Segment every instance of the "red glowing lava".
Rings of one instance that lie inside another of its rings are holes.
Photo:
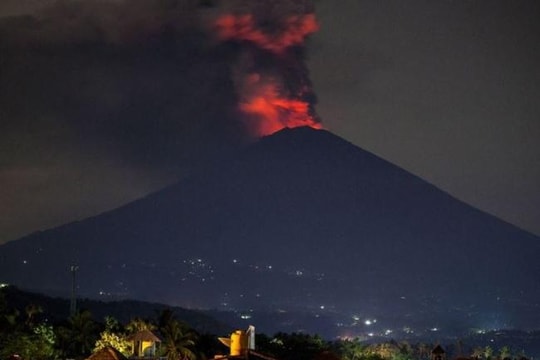
[[[218,36],[221,40],[238,40],[250,42],[263,49],[276,53],[281,53],[291,46],[302,44],[306,36],[318,30],[318,24],[313,13],[300,16],[292,16],[285,21],[279,32],[272,34],[268,34],[257,28],[257,25],[252,15],[247,14],[245,15],[223,15],[217,20],[216,25]]]
[[[266,136],[285,128],[291,128],[303,126],[308,126],[318,129],[322,129],[322,125],[314,119],[309,110],[309,104],[305,101],[298,99],[285,98],[280,96],[275,85],[271,83],[266,83],[265,85],[261,85],[253,96],[245,99],[239,105],[241,111],[250,116],[253,120],[251,128],[255,136]]]
[[[289,128],[305,126],[321,129],[321,125],[314,115],[313,105],[306,100],[310,98],[311,90],[308,86],[309,80],[303,77],[307,72],[302,56],[286,52],[289,48],[302,45],[308,35],[318,30],[318,25],[313,14],[309,14],[292,16],[273,25],[271,31],[267,25],[264,29],[251,14],[245,15],[223,15],[216,20],[215,26],[218,38],[222,41],[233,41],[243,44],[249,44],[243,49],[248,53],[255,54],[261,50],[266,53],[264,61],[266,65],[258,68],[256,62],[257,56],[248,57],[248,65],[239,61],[236,71],[236,84],[239,100],[239,110],[245,115],[246,123],[253,136],[259,137],[271,134],[284,128]],[[293,80],[297,82],[296,86],[291,86],[291,80],[282,70],[275,71],[282,68],[289,69],[297,69],[297,74],[301,81]],[[275,66],[272,71],[268,71],[268,64],[273,59],[276,65],[283,64],[287,66]]]

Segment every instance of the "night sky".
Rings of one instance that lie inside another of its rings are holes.
[[[536,1],[455,1],[403,1],[319,0],[313,5],[321,28],[309,38],[306,49],[299,49],[283,67],[267,63],[238,44],[224,44],[215,38],[210,21],[221,13],[249,11],[271,28],[274,18],[312,12],[312,4],[306,1],[276,1],[269,12],[266,2],[245,1],[133,0],[128,4],[115,0],[58,1],[6,0],[0,1],[0,243],[36,231],[90,216],[118,206],[176,181],[209,161],[225,156],[253,140],[253,133],[233,109],[238,99],[238,74],[249,67],[269,72],[284,68],[290,93],[311,79],[315,95],[307,93],[325,128],[429,181],[462,200],[536,234],[540,234],[540,31],[538,23],[540,4]]]

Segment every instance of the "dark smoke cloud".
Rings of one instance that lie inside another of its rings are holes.
[[[233,117],[235,98],[231,84],[227,54],[209,46],[211,39],[197,24],[197,7],[188,2],[154,1],[104,2],[69,2],[60,2],[34,17],[8,19],[0,29],[0,43],[2,47],[2,80],[0,84],[0,103],[8,119],[25,120],[24,129],[10,129],[21,131],[31,129],[36,132],[53,131],[55,127],[65,128],[83,148],[109,146],[120,154],[139,162],[146,159],[149,165],[166,162],[173,167],[179,158],[195,156],[191,139],[200,136],[210,144],[223,145],[236,141],[242,134]]]
[[[225,13],[252,13],[261,27],[271,33],[286,16],[313,12],[312,6],[306,1],[90,0],[63,0],[32,14],[0,18],[0,162],[0,204],[10,204],[9,210],[2,205],[0,209],[0,242],[35,229],[67,221],[66,212],[78,217],[114,206],[179,178],[188,170],[237,148],[251,139],[238,111],[238,98],[235,75],[249,44],[224,42],[216,38],[213,25],[216,18]],[[252,57],[249,66],[287,73],[288,87],[295,88],[297,82],[308,82],[301,47],[287,54],[291,61],[278,63],[259,55]],[[49,209],[48,218],[58,213],[57,219],[25,227],[24,218],[26,213],[38,218],[41,208],[49,208],[55,204],[77,207],[86,205],[87,211]],[[126,186],[115,196],[101,189],[107,187],[118,188],[119,181]],[[5,219],[17,217],[19,225]],[[48,194],[51,185],[59,190]],[[40,174],[29,179],[23,174]],[[20,184],[30,181],[23,189]]]
[[[239,96],[240,108],[246,119],[246,123],[252,133],[259,135],[270,134],[284,127],[308,126],[322,128],[314,107],[316,101],[305,60],[303,45],[307,36],[319,29],[312,8],[303,3],[296,3],[296,7],[284,12],[276,3],[266,3],[250,2],[251,7],[239,6],[243,11],[230,13],[220,16],[214,24],[215,32],[221,41],[239,44],[242,50],[235,66],[235,77],[236,92]]]

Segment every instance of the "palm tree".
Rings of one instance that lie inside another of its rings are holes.
[[[490,346],[486,346],[484,349],[484,357],[486,360],[490,360],[491,359],[493,354],[493,350]]]
[[[339,342],[338,344],[340,356],[343,360],[354,360],[361,359],[366,353],[366,346],[357,338],[351,340],[344,340]]]
[[[502,359],[502,360],[511,358],[511,352],[509,347],[507,346],[503,346],[499,351],[499,358]]]
[[[68,335],[73,349],[77,355],[88,355],[92,349],[98,337],[97,334],[97,328],[96,324],[92,318],[92,314],[87,310],[76,313],[68,319],[69,325]]]
[[[408,358],[412,358],[413,354],[413,349],[411,345],[406,341],[402,341],[398,343],[399,352],[405,357]]]
[[[197,336],[195,332],[186,325],[175,319],[173,313],[170,309],[166,309],[161,314],[159,321],[159,329],[163,339],[162,348],[168,360],[195,360],[196,356],[193,350]]]
[[[136,333],[140,331],[147,330],[152,331],[156,329],[156,325],[155,325],[148,321],[146,321],[138,317],[134,317],[125,327],[126,331],[128,334],[132,334]]]
[[[480,347],[475,347],[471,355],[473,358],[478,359],[482,359],[484,356],[484,348]]]
[[[25,323],[28,327],[32,328],[34,324],[35,316],[38,314],[42,313],[43,311],[41,307],[33,303],[26,306],[25,311],[26,315],[26,319]]]
[[[433,347],[425,343],[419,343],[417,347],[418,351],[418,355],[419,359],[423,360],[428,359],[430,354],[431,350]]]

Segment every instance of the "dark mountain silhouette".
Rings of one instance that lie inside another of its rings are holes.
[[[511,326],[530,327],[540,323],[538,308],[540,301],[540,239],[462,202],[413,175],[323,130],[297,128],[279,132],[252,145],[236,157],[135,202],[96,217],[31,235],[0,246],[0,280],[29,289],[55,294],[68,294],[71,286],[70,264],[78,264],[77,281],[79,294],[90,297],[109,298],[127,297],[198,308],[299,310],[343,315],[346,325],[351,321],[347,314],[374,315],[380,318],[436,324],[444,320],[448,326]]]

